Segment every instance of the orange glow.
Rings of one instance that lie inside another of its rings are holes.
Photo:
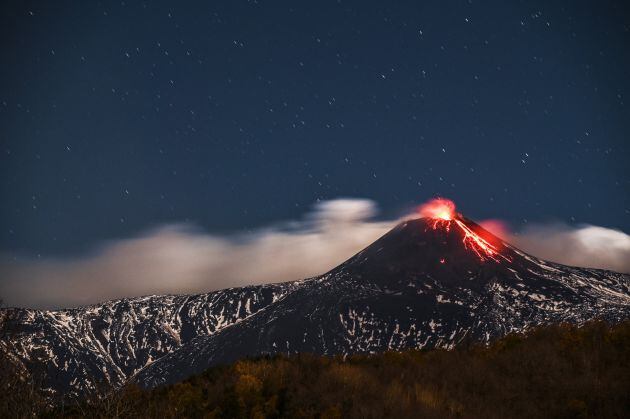
[[[431,225],[434,230],[440,228],[449,233],[452,226],[457,227],[462,230],[463,236],[462,242],[465,248],[473,252],[482,260],[490,259],[498,262],[500,257],[509,261],[509,258],[501,254],[497,248],[472,230],[455,212],[455,204],[450,200],[442,198],[436,198],[420,206],[418,210],[421,217],[431,218]],[[446,260],[440,258],[440,263],[444,264]]]
[[[503,221],[495,219],[488,219],[490,220],[485,220],[477,223],[483,228],[498,237],[504,240],[510,238],[510,231],[509,227],[507,223]]]
[[[435,218],[448,221],[453,219],[455,215],[455,204],[450,200],[442,198],[438,198],[430,201],[424,204],[419,207],[418,211],[421,217]]]

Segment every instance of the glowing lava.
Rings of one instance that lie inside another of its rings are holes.
[[[418,210],[421,217],[435,218],[449,221],[453,219],[455,215],[455,204],[450,200],[442,198],[438,198],[430,201],[420,206]]]
[[[499,255],[498,251],[495,247],[475,233],[461,221],[455,218],[455,223],[461,228],[464,233],[464,237],[463,242],[465,247],[474,251],[478,255],[480,259],[484,260],[484,255],[489,258],[498,261],[497,256]]]
[[[442,198],[436,198],[420,206],[418,210],[421,217],[431,218],[433,222],[432,226],[435,231],[439,228],[443,228],[449,233],[452,224],[460,228],[463,234],[462,242],[465,248],[472,251],[482,260],[491,259],[498,262],[498,256],[509,261],[509,259],[500,253],[498,249],[472,230],[458,215],[455,210],[455,204],[450,200]],[[440,263],[445,263],[445,259],[441,259]]]

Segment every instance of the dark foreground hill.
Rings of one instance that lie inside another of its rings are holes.
[[[281,355],[238,361],[229,365],[210,368],[203,373],[176,384],[150,390],[128,387],[93,404],[61,408],[46,413],[50,417],[151,417],[300,418],[333,418],[430,417],[497,418],[578,417],[625,418],[630,408],[630,321],[612,326],[595,321],[581,328],[564,324],[537,328],[524,335],[512,334],[489,345],[462,346],[450,351],[440,349],[398,352],[333,358],[302,354],[290,356]],[[19,406],[19,399],[10,406]],[[10,412],[0,412],[3,417]]]

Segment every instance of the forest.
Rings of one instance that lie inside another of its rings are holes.
[[[179,383],[145,391],[132,385],[78,401],[52,402],[37,390],[33,380],[17,368],[12,368],[7,354],[3,357],[0,396],[0,417],[95,418],[123,417],[184,418],[359,418],[406,417],[517,418],[554,417],[559,418],[623,418],[630,412],[630,321],[611,326],[603,322],[591,322],[579,327],[563,324],[532,329],[528,333],[509,335],[488,345],[468,344],[452,350],[421,350],[341,357],[316,356],[307,354],[281,355],[242,360],[230,365],[215,367]]]

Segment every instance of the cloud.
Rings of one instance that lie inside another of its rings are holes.
[[[486,228],[522,250],[543,259],[573,266],[581,266],[606,269],[622,272],[630,273],[630,236],[622,231],[591,225],[585,225],[573,227],[561,223],[539,224],[532,225],[517,233],[509,233],[502,225],[495,226],[485,223],[480,223]]]
[[[489,219],[478,223],[487,230],[525,252],[542,259],[568,265],[611,270],[630,274],[630,235],[618,230],[585,224],[573,227],[563,223],[538,223],[529,225],[517,232],[511,232],[507,223],[501,220]]]
[[[325,272],[352,256],[392,228],[398,220],[376,221],[377,207],[373,201],[362,199],[339,199],[317,203],[302,219],[259,229],[250,233],[215,236],[188,224],[165,225],[135,238],[106,242],[89,256],[67,259],[31,259],[7,254],[0,257],[0,294],[6,305],[42,308],[67,307],[93,303],[116,298],[155,294],[196,293],[246,285],[286,281],[314,276]],[[532,226],[517,234],[499,232],[504,238],[520,248],[538,257],[572,265],[599,267],[630,273],[630,237],[622,232],[594,226],[571,227],[555,224]],[[486,225],[496,231],[501,224]]]
[[[230,287],[285,281],[309,277],[326,272],[366,246],[390,229],[396,221],[379,222],[371,219],[377,212],[375,202],[363,199],[338,199],[319,203],[301,220],[261,229],[250,233],[225,236],[209,235],[190,225],[180,224],[163,226],[136,238],[108,242],[90,256],[77,259],[14,259],[10,254],[0,258],[0,294],[6,305],[44,308],[76,306],[122,297],[156,294],[205,292]]]

